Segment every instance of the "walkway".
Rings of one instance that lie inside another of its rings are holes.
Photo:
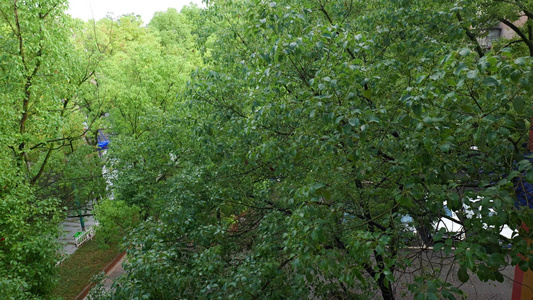
[[[77,232],[82,231],[80,223],[79,218],[68,218],[61,224],[62,230],[62,234],[59,239],[60,244],[62,245],[62,249],[61,254],[67,256],[71,255],[78,249],[75,245],[74,240],[74,234]],[[88,228],[96,223],[94,219],[91,215],[90,217],[84,217],[85,228]]]
[[[105,291],[110,291],[113,283],[119,276],[125,273],[122,265],[126,257],[126,253],[124,252],[118,255],[115,260],[110,263],[104,270],[105,274],[104,284],[103,287]],[[79,295],[74,300],[83,300],[88,299],[88,295],[95,284],[91,283],[82,290]]]

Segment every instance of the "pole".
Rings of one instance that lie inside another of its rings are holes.
[[[81,228],[82,228],[82,231],[85,231],[85,227],[84,220],[81,210],[81,206],[77,196],[76,189],[76,184],[75,181],[73,185],[74,189],[73,192],[74,194],[77,207],[77,211],[79,216]]]

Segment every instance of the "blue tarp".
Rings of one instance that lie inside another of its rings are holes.
[[[107,141],[98,142],[100,143],[97,144],[99,149],[107,149],[108,147],[109,141],[105,140]]]
[[[108,146],[110,142],[105,136],[102,131],[103,130],[98,130],[98,134],[99,133],[97,137],[98,141],[97,145],[99,150],[108,149]]]

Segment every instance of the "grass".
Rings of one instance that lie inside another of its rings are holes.
[[[91,283],[91,278],[102,271],[113,259],[120,251],[118,239],[107,244],[109,247],[103,248],[97,240],[91,240],[87,242],[82,246],[73,254],[66,259],[62,264],[58,266],[58,283],[51,296],[69,300],[74,299],[78,294],[87,284]]]

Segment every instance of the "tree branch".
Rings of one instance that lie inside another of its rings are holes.
[[[475,36],[470,30],[470,29],[462,24],[463,20],[459,12],[456,12],[456,16],[458,20],[461,24],[460,25],[461,27],[465,32],[468,37],[475,45],[475,49],[478,54],[480,58],[484,56],[483,50],[479,44]]]
[[[48,160],[50,157],[53,150],[54,150],[53,145],[54,144],[50,144],[50,145],[44,160],[41,165],[37,174],[30,180],[30,184],[32,184],[32,185],[42,176],[44,169],[47,164]]]
[[[529,50],[530,54],[530,56],[533,56],[533,45],[531,41],[527,37],[518,27],[509,21],[502,18],[501,17],[500,21],[512,29],[515,33],[519,35],[527,46]]]

